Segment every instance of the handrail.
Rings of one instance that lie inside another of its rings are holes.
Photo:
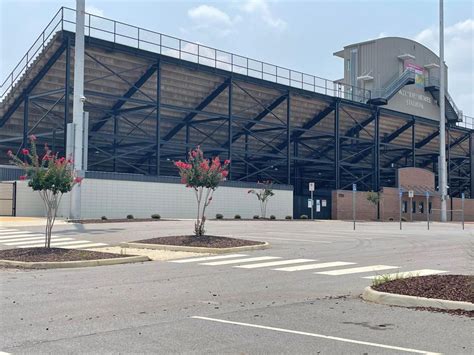
[[[414,71],[410,69],[406,69],[402,74],[396,74],[390,78],[387,82],[387,86],[383,88],[375,90],[372,90],[373,95],[371,96],[374,98],[389,98],[391,95],[393,90],[396,90],[400,83],[405,81],[410,78],[415,79],[415,75]]]
[[[359,102],[367,102],[371,97],[370,90],[341,83],[320,77],[257,60],[171,36],[86,12],[85,34],[89,36],[173,57],[203,65],[225,70],[289,86]],[[14,85],[32,62],[39,54],[39,49],[43,49],[55,31],[64,30],[75,31],[75,16],[76,10],[62,6],[27,52],[0,86],[0,101],[3,101]],[[36,51],[30,54],[39,40],[40,45]],[[60,19],[56,19],[60,13]]]

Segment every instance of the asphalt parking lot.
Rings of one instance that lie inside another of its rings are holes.
[[[405,224],[401,232],[397,223],[359,223],[355,232],[351,223],[334,221],[209,221],[207,233],[269,241],[273,248],[219,258],[210,255],[205,259],[192,258],[90,268],[27,271],[1,269],[1,351],[9,353],[164,353],[221,354],[225,353],[264,354],[288,353],[295,354],[370,354],[429,353],[466,354],[472,351],[470,318],[447,314],[370,304],[361,300],[360,295],[365,287],[371,284],[371,277],[378,274],[430,270],[434,273],[472,273],[472,264],[474,225],[467,223],[464,232],[459,224],[433,224],[428,232],[424,223]],[[192,231],[193,221],[161,221],[157,222],[73,225],[59,224],[53,234],[55,239],[68,238],[63,243],[96,243],[112,246],[122,242],[167,235],[188,234]],[[2,249],[31,244],[6,245],[2,240],[16,240],[7,236],[41,233],[42,226],[3,226],[0,245]]]

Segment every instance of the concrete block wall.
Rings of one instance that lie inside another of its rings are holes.
[[[135,218],[149,218],[151,214],[158,213],[164,218],[196,218],[196,202],[193,190],[188,188],[181,184],[171,183],[99,179],[87,178],[82,182],[81,189],[82,206],[81,210],[82,218],[99,218],[103,216],[110,218],[124,218],[129,214],[133,214]],[[238,187],[220,186],[214,193],[213,199],[206,212],[207,218],[214,218],[217,213],[223,214],[227,218],[233,218],[235,214],[240,214],[242,218],[250,218],[261,213],[256,195],[247,194],[248,188]],[[17,196],[17,216],[43,216],[45,211],[39,193],[32,191],[24,181],[18,183]],[[283,218],[288,215],[292,215],[293,207],[293,192],[289,190],[280,190],[274,189],[275,194],[269,201],[267,208],[267,217],[272,214],[279,218]],[[65,218],[69,216],[69,194],[65,194],[63,198],[58,216]]]
[[[352,206],[353,192],[350,190],[334,190],[332,193],[332,219],[348,220],[352,220],[353,218]],[[356,220],[377,220],[377,207],[367,200],[367,192],[361,191],[355,192]]]

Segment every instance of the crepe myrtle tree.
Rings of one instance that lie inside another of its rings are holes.
[[[51,234],[55,221],[62,196],[66,193],[70,192],[76,184],[80,184],[83,178],[77,176],[73,166],[73,160],[60,157],[52,152],[45,143],[44,154],[39,155],[37,151],[36,140],[36,136],[32,135],[29,137],[30,143],[30,149],[25,148],[21,150],[22,159],[16,155],[14,155],[10,149],[7,154],[13,163],[24,171],[24,175],[20,176],[20,180],[28,180],[28,184],[34,191],[38,191],[43,202],[46,210],[45,248],[50,248],[51,242]]]
[[[272,182],[269,180],[265,181],[256,183],[262,187],[258,190],[253,190],[255,189],[248,190],[248,193],[256,195],[260,204],[261,214],[261,218],[266,218],[266,212],[267,204],[269,200],[274,194],[272,187]]]
[[[210,204],[212,200],[214,192],[218,186],[228,175],[228,168],[230,161],[226,159],[222,165],[218,156],[210,160],[204,158],[204,152],[198,147],[190,152],[186,162],[178,161],[173,164],[179,169],[179,173],[181,177],[181,182],[194,190],[197,203],[197,214],[194,232],[196,237],[201,237],[205,235],[205,223],[206,219],[205,215],[206,209]]]

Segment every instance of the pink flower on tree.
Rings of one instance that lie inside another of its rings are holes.
[[[25,155],[29,155],[29,153],[30,153],[28,149],[22,149],[22,154]]]
[[[173,164],[179,169],[179,173],[181,177],[181,182],[187,186],[194,189],[198,207],[198,211],[195,226],[195,235],[198,237],[203,236],[205,232],[204,226],[206,218],[205,213],[206,209],[212,201],[212,194],[217,188],[221,181],[225,180],[228,175],[228,166],[230,161],[226,160],[223,165],[218,156],[210,160],[205,158],[200,146],[189,153],[187,162],[178,161]]]

